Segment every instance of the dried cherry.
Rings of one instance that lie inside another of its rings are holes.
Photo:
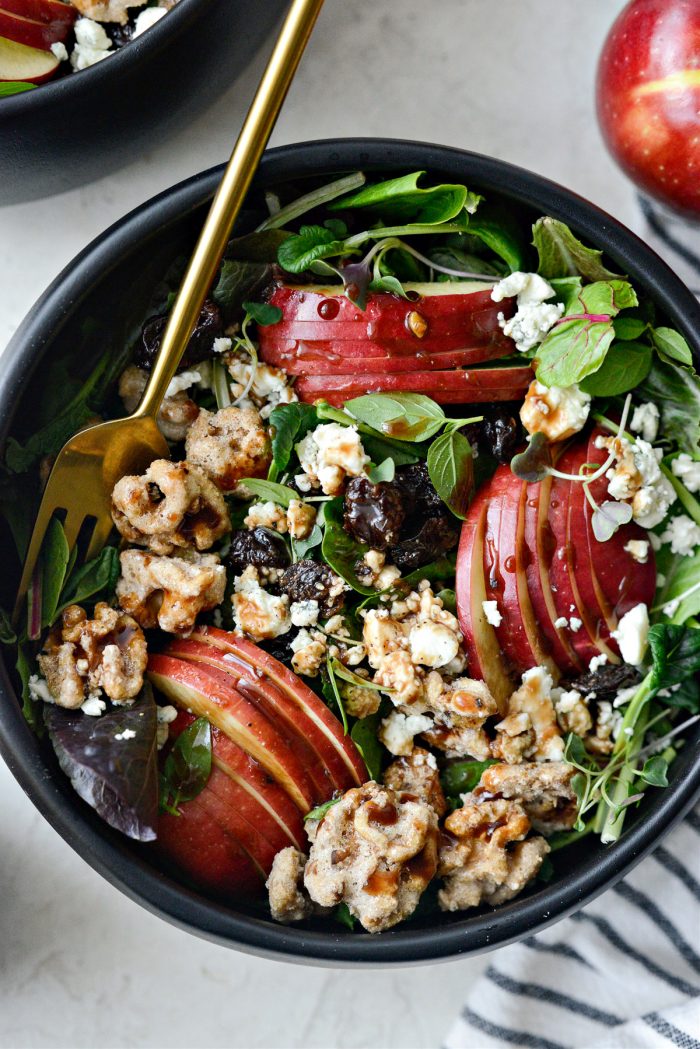
[[[641,674],[638,669],[626,664],[606,665],[593,672],[583,675],[577,679],[568,683],[568,688],[577,690],[583,695],[593,692],[598,700],[613,700],[620,690],[636,685],[641,679]]]
[[[344,528],[356,540],[367,543],[372,548],[384,551],[398,541],[406,513],[404,498],[398,486],[392,482],[379,482],[374,484],[366,477],[356,477],[351,480],[346,489],[344,508]]]
[[[187,344],[177,370],[181,370],[206,359],[211,356],[213,340],[221,335],[223,330],[223,322],[220,309],[213,300],[207,299],[203,305],[195,328]],[[134,355],[134,362],[137,366],[146,370],[150,370],[159,351],[168,316],[158,315],[148,319],[143,325],[140,343],[137,345]]]
[[[304,558],[287,568],[279,582],[280,591],[288,595],[290,603],[312,600],[319,602],[319,612],[322,618],[329,618],[341,612],[345,603],[345,584],[327,565]]]
[[[240,574],[247,566],[252,565],[258,568],[286,568],[290,562],[290,556],[286,543],[279,533],[264,527],[257,527],[251,530],[245,529],[233,531],[231,535],[231,544],[226,559],[228,565],[236,574]]]
[[[442,514],[428,517],[420,526],[416,534],[401,539],[400,543],[390,548],[390,560],[403,572],[412,571],[438,559],[457,545],[459,534],[451,519]]]

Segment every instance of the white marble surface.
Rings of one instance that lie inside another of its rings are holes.
[[[4,767],[0,767],[0,1047],[266,1047],[436,1047],[483,961],[467,960],[426,969],[380,972],[323,971],[252,959],[189,937],[140,910],[92,872],[38,816]],[[623,0],[356,0],[329,0],[275,133],[274,143],[338,135],[383,135],[445,142],[505,158],[564,182],[634,226],[640,222],[632,190],[604,152],[593,118],[593,74],[600,43]],[[0,209],[0,346],[4,346],[32,302],[66,263],[106,226],[159,190],[224,158],[255,82],[253,69],[203,118],[154,153],[95,184],[43,202]]]

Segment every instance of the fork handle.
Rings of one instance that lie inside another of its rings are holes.
[[[235,221],[242,205],[324,0],[292,0],[290,7],[216,194],[212,203],[168,320],[157,357],[142,399],[134,415],[156,417],[169,384],[174,375],[224,253]]]

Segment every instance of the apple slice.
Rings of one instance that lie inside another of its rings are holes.
[[[70,24],[58,21],[54,22],[39,21],[11,12],[0,6],[0,36],[32,48],[49,51],[52,44],[65,41],[70,33],[71,28]]]
[[[494,628],[487,622],[482,603],[490,598],[486,586],[484,567],[484,545],[489,496],[487,487],[479,492],[471,506],[462,528],[456,563],[456,595],[458,616],[468,658],[468,669],[471,676],[484,680],[498,704],[502,716],[507,712],[508,700],[515,688],[514,683],[507,668]]]
[[[358,359],[341,357],[330,348],[338,344],[309,344],[300,342],[293,351],[267,350],[264,359],[268,364],[283,368],[289,375],[329,375],[335,372],[344,372],[356,363],[364,373],[387,373],[465,367],[502,357],[504,353],[503,347],[497,345],[477,347],[429,354],[413,351],[410,355],[403,353],[394,355],[390,353]],[[305,348],[312,345],[312,353],[307,353]]]
[[[325,399],[335,406],[358,395],[374,392],[421,392],[431,397],[438,403],[471,403],[522,399],[532,379],[532,371],[529,365],[497,368],[478,368],[468,371],[460,370],[416,372],[382,375],[362,373],[340,375],[299,377],[295,389],[300,399],[312,403],[319,399]]]
[[[172,642],[167,649],[167,655],[215,668],[230,676],[234,688],[263,712],[272,722],[302,763],[314,785],[318,802],[327,800],[336,789],[343,791],[355,783],[348,784],[347,770],[337,750],[300,707],[290,699],[275,683],[230,652],[226,652],[209,643],[203,643],[192,637]]]
[[[0,37],[0,82],[9,81],[21,81],[37,84],[49,80],[55,73],[60,63],[59,59],[50,51],[42,50],[22,44],[4,37]]]
[[[199,641],[214,646],[245,664],[256,678],[260,680],[267,678],[276,685],[297,708],[300,723],[307,735],[314,732],[314,746],[321,750],[321,736],[325,738],[340,756],[344,767],[344,782],[338,788],[345,790],[367,781],[367,769],[358,750],[351,738],[344,734],[343,726],[313,691],[295,674],[279,661],[250,641],[215,627],[197,627],[191,636],[192,641]]]
[[[380,313],[375,321],[362,314],[357,320],[340,322],[323,320],[283,322],[268,326],[261,334],[266,345],[269,339],[301,339],[311,341],[331,340],[358,343],[368,342],[391,343],[404,346],[408,351],[427,346],[431,351],[439,348],[440,341],[447,338],[457,339],[476,345],[493,341],[512,344],[502,333],[498,320],[501,311],[499,303],[458,315],[428,320],[411,302],[404,302],[403,316],[399,318],[388,318]]]
[[[61,0],[2,0],[1,6],[6,11],[20,15],[24,17],[46,23],[63,23],[69,27],[73,25],[76,20],[78,12],[70,3],[66,3]]]
[[[174,703],[197,716],[205,717],[262,765],[265,770],[287,791],[302,813],[306,813],[320,800],[308,773],[286,740],[259,708],[234,688],[230,676],[212,667],[205,667],[161,654],[152,654],[149,659],[147,675],[156,688]]]

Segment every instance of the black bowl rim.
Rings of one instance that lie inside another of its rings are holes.
[[[150,29],[114,52],[109,58],[76,73],[71,73],[38,85],[35,89],[8,96],[0,100],[0,119],[20,117],[30,121],[34,112],[44,106],[62,102],[69,107],[75,100],[76,95],[85,90],[99,91],[104,82],[121,74],[128,76],[132,67],[142,61],[149,61],[152,53],[167,45],[168,41],[183,32],[188,24],[199,17],[205,17],[204,9],[211,4],[212,0],[179,0],[178,4],[172,9]],[[67,127],[71,120],[67,116]]]
[[[651,799],[646,818],[628,829],[621,841],[604,853],[581,863],[566,880],[489,913],[468,917],[438,929],[399,927],[377,936],[312,931],[281,926],[215,904],[180,886],[128,851],[108,829],[87,819],[81,810],[68,808],[56,782],[47,776],[40,755],[32,746],[4,664],[0,664],[0,752],[28,796],[61,836],[97,871],[126,895],[177,926],[223,944],[260,955],[341,966],[422,963],[500,947],[542,929],[584,905],[623,876],[650,851],[691,806],[700,792],[700,763]],[[660,258],[621,223],[575,194],[542,177],[499,160],[453,148],[409,141],[360,138],[297,143],[267,151],[255,180],[263,185],[320,173],[330,176],[349,170],[468,168],[470,181],[491,185],[497,192],[570,223],[579,233],[601,247],[648,289],[673,322],[683,331],[700,360],[700,304]],[[56,278],[17,330],[5,354],[0,379],[0,405],[13,404],[44,346],[99,273],[105,273],[134,242],[154,235],[172,220],[184,216],[213,195],[224,168],[216,167],[187,180],[138,207],[95,240]],[[2,419],[0,441],[9,426],[10,412]]]

